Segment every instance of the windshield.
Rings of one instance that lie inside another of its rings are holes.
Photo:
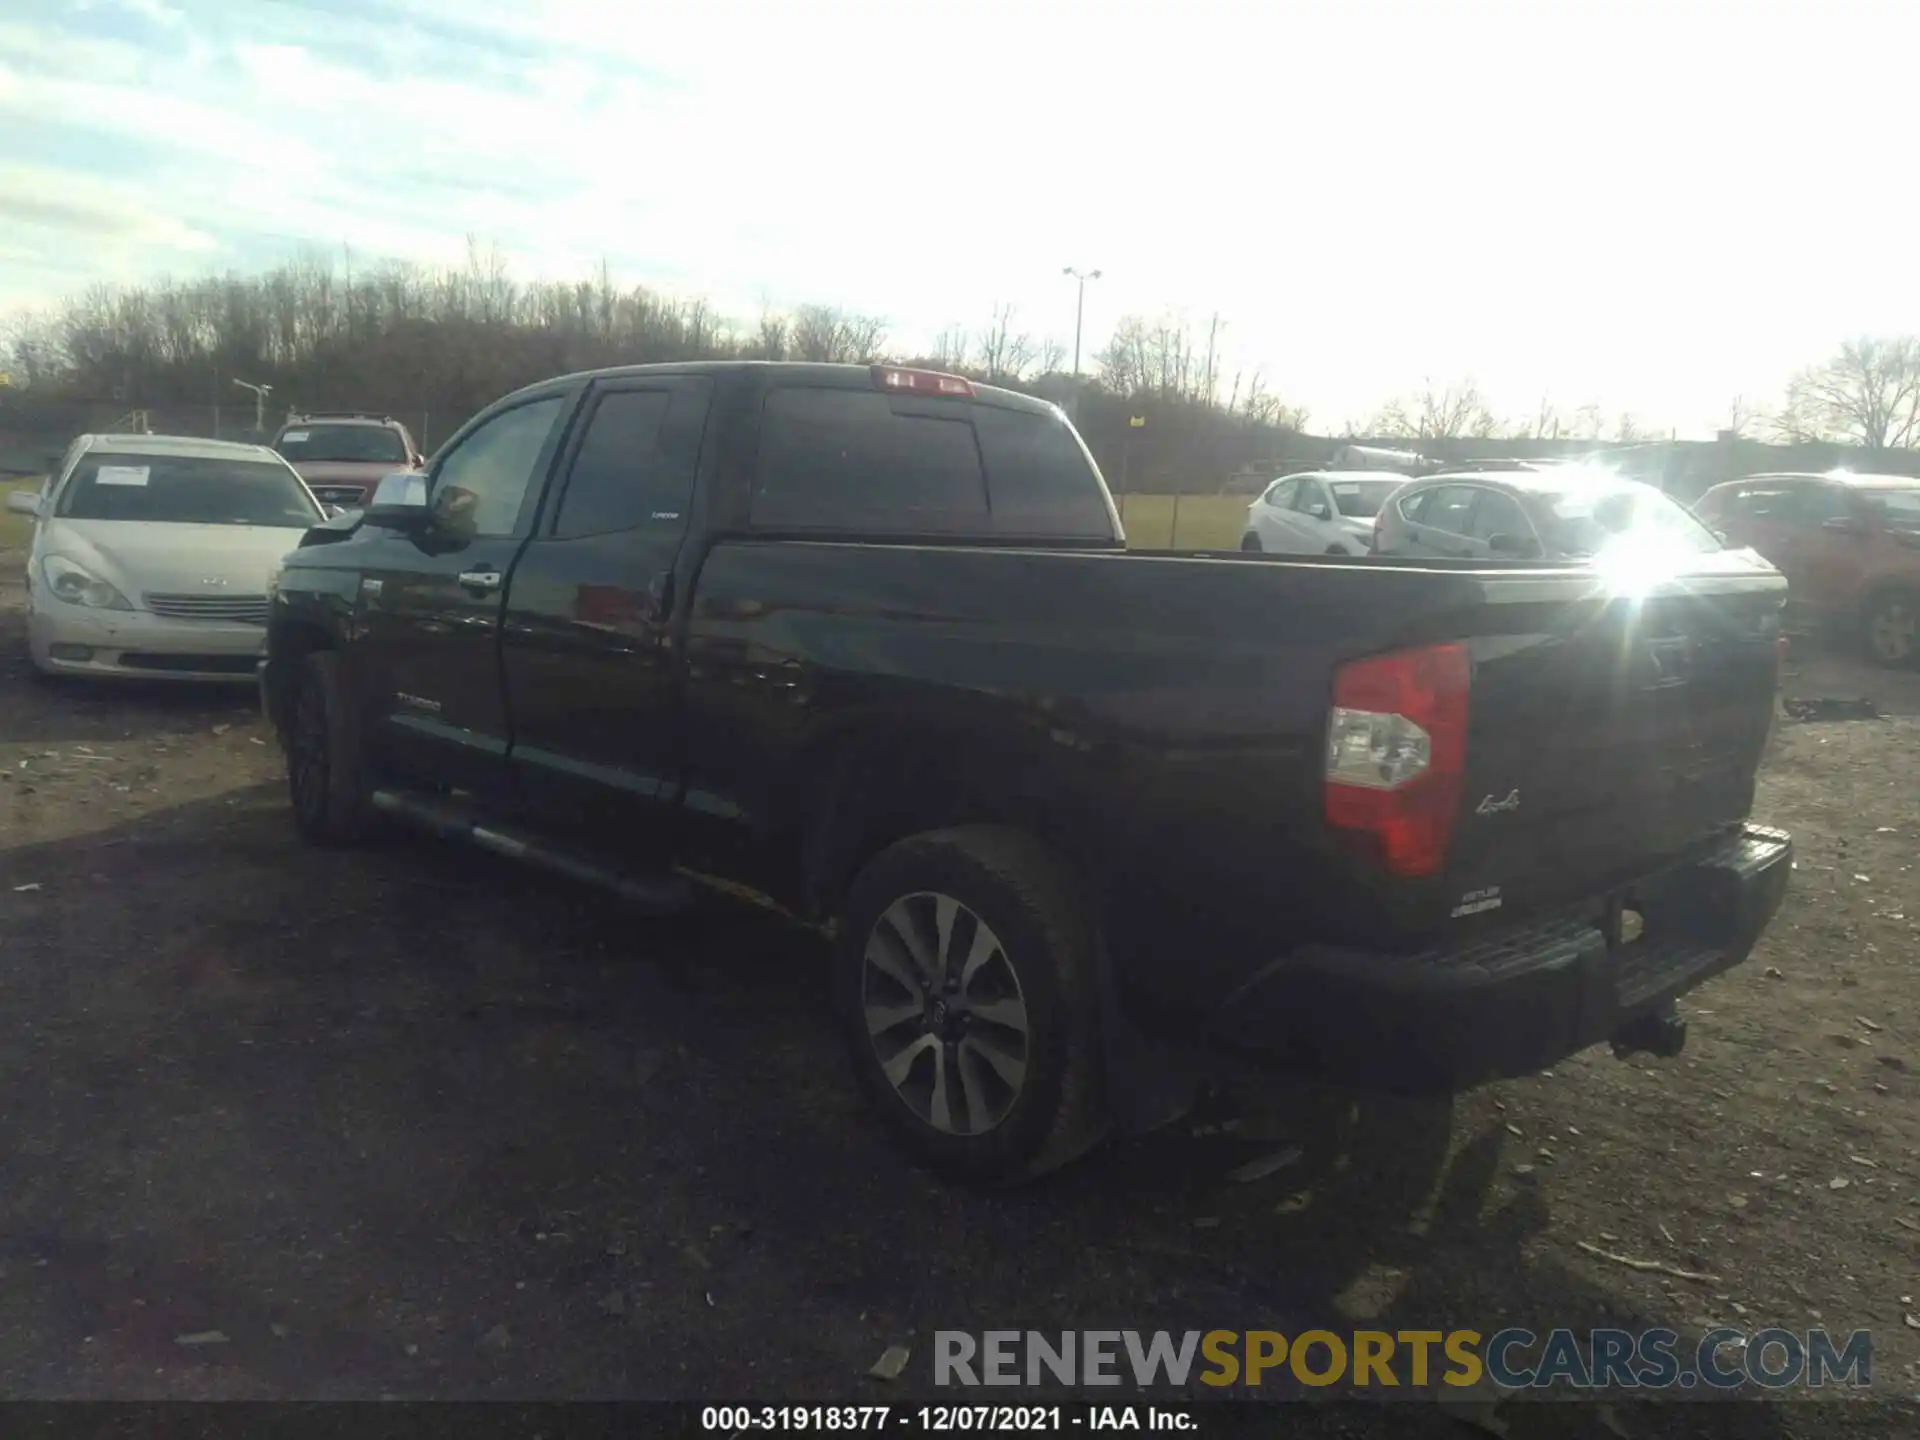
[[[1401,479],[1357,481],[1336,480],[1331,485],[1336,505],[1341,516],[1352,518],[1375,518],[1386,499],[1407,482]]]
[[[232,458],[126,454],[90,454],[78,464],[59,499],[58,514],[67,519],[255,526],[306,529],[324,518],[320,509],[298,477],[283,466],[269,462]]]
[[[1654,487],[1633,481],[1593,485],[1541,497],[1547,512],[1546,541],[1551,550],[1564,556],[1591,556],[1626,541],[1707,553],[1721,548],[1716,536],[1680,504]]]
[[[408,458],[403,440],[397,430],[381,425],[337,425],[315,424],[290,428],[281,434],[274,447],[292,462],[338,462],[405,463]]]

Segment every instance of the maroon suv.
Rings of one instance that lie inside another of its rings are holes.
[[[272,447],[289,461],[323,504],[351,510],[363,506],[382,477],[397,470],[416,469],[422,462],[417,446],[404,425],[389,417],[360,413],[319,413],[290,417],[272,441]]]

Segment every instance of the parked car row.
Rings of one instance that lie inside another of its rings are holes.
[[[1243,551],[1298,555],[1347,555],[1480,561],[1589,562],[1659,550],[1705,553],[1724,547],[1749,549],[1777,568],[1790,584],[1786,615],[1790,625],[1837,630],[1856,639],[1870,659],[1887,666],[1912,664],[1920,653],[1920,481],[1912,477],[1846,473],[1754,475],[1713,487],[1690,509],[1654,487],[1599,468],[1573,464],[1518,464],[1409,478],[1394,472],[1315,471],[1280,477],[1249,506],[1241,547]]]
[[[1243,550],[1290,554],[1364,554],[1447,559],[1585,561],[1620,543],[1675,545],[1702,551],[1719,547],[1716,537],[1681,505],[1654,487],[1598,468],[1569,465],[1441,473],[1414,479],[1392,473],[1312,472],[1279,478],[1249,508]]]

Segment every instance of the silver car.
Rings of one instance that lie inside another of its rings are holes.
[[[1540,559],[1557,562],[1589,560],[1620,540],[1655,540],[1702,553],[1720,548],[1719,540],[1684,507],[1656,487],[1600,469],[1568,465],[1534,471],[1484,472],[1433,475],[1405,485],[1379,513],[1373,548],[1378,555],[1479,560]]]
[[[1333,470],[1302,473],[1278,478],[1249,508],[1240,549],[1289,554],[1367,554],[1371,547],[1374,518],[1388,498],[1408,481],[1408,476],[1391,472]]]
[[[326,512],[286,460],[264,446],[148,435],[84,435],[75,441],[42,492],[12,492],[7,508],[36,519],[27,569],[31,663],[43,674],[207,681],[252,681],[264,643],[269,584],[282,559]]]

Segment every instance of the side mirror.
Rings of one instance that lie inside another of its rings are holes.
[[[1316,519],[1325,520],[1329,519],[1331,514],[1329,507],[1323,502],[1316,502],[1309,507],[1308,513]]]
[[[328,503],[322,505],[323,513],[327,519],[336,518],[345,512],[344,507],[336,504]]]
[[[1536,558],[1541,554],[1541,547],[1537,540],[1508,533],[1495,533],[1488,538],[1489,550],[1492,554],[1517,558]]]
[[[12,513],[36,517],[40,514],[41,494],[31,491],[17,490],[9,493],[7,504],[7,510]]]
[[[1837,516],[1824,520],[1822,529],[1845,534],[1860,535],[1867,533],[1868,527],[1861,519],[1851,516]]]
[[[425,475],[416,472],[402,471],[388,474],[381,479],[364,511],[363,524],[414,534],[425,530],[432,522],[432,515],[427,503],[427,484]]]
[[[1711,532],[1716,541],[1723,547],[1729,546],[1731,542],[1728,533],[1723,530],[1715,529]]]

